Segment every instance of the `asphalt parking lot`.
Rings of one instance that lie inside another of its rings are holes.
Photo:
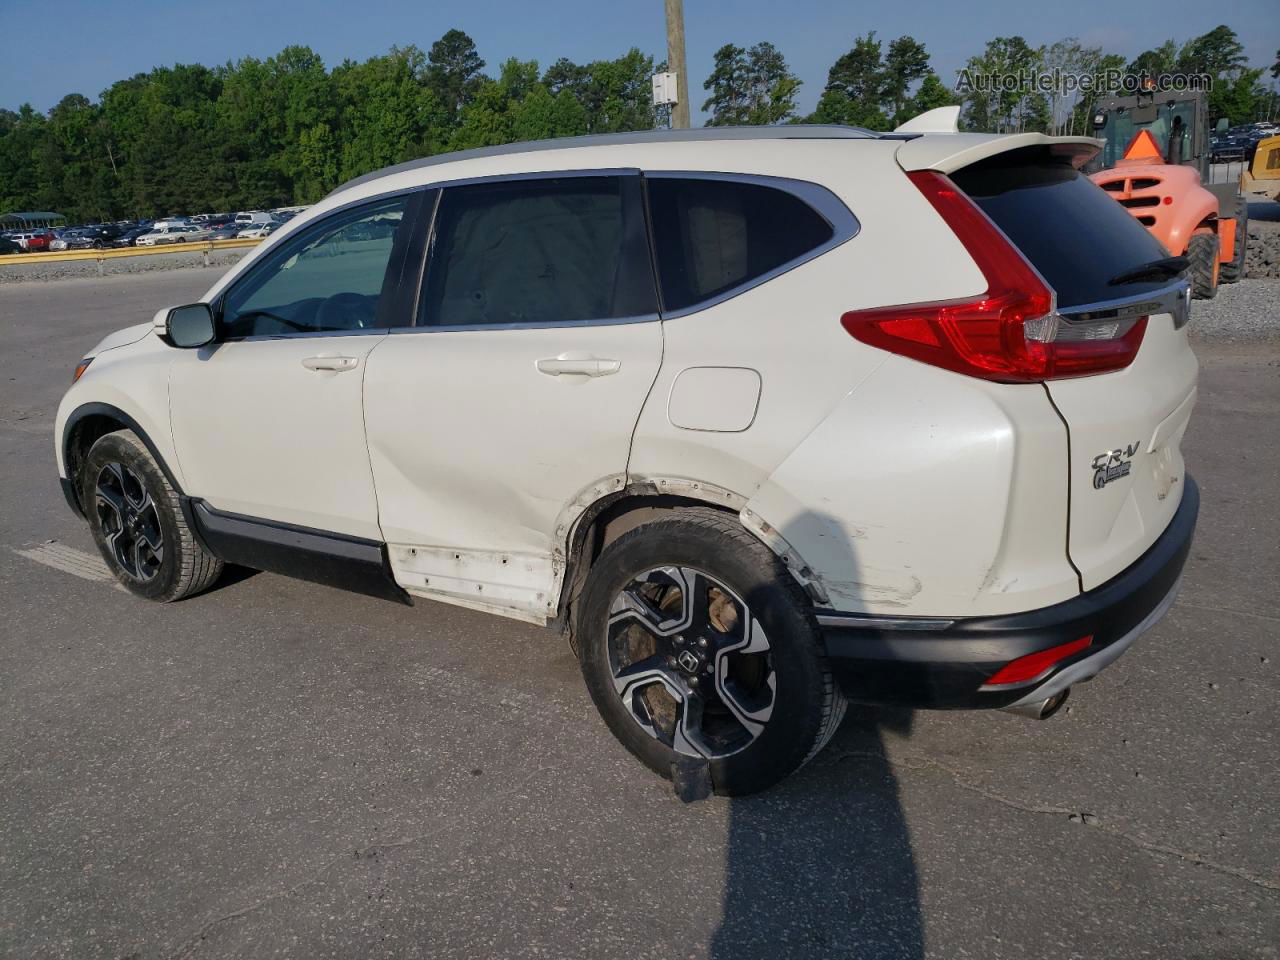
[[[447,957],[1272,958],[1280,955],[1280,764],[1275,724],[1280,678],[1280,337],[1199,341],[1202,393],[1183,449],[1203,491],[1201,522],[1179,601],[1166,619],[1106,674],[1076,690],[1066,711],[1043,723],[1003,715],[853,710],[831,747],[784,786],[754,799],[683,804],[618,746],[595,715],[565,644],[541,629],[429,602],[408,608],[266,574],[229,576],[215,591],[175,605],[147,605],[116,588],[57,489],[51,435],[55,409],[76,360],[105,333],[202,294],[215,272],[180,269],[143,275],[0,286],[0,783],[0,957]]]

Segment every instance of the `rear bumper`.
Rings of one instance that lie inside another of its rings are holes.
[[[1154,625],[1173,603],[1193,537],[1199,506],[1199,490],[1191,475],[1185,475],[1182,501],[1168,527],[1141,558],[1103,585],[1062,603],[1025,613],[977,618],[926,618],[866,616],[815,611],[834,673],[846,695],[861,701],[931,708],[967,709],[1014,706],[1044,700],[1072,684],[1089,679],[1120,656],[1137,637]],[[1091,645],[1028,682],[1016,685],[987,686],[987,681],[1008,662],[1090,635]]]

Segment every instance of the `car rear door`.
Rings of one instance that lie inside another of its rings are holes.
[[[639,174],[611,172],[503,179],[442,190],[414,327],[392,332],[370,357],[365,382],[365,415],[381,525],[395,578],[407,591],[538,622],[553,614],[564,560],[561,549],[572,521],[586,504],[624,486],[632,431],[662,359],[662,334],[645,232]]]
[[[1104,350],[1122,340],[1137,346],[1130,363],[1114,371],[1081,376],[1059,376],[1047,380],[1044,387],[1066,425],[1069,437],[1069,554],[1086,590],[1099,586],[1137,560],[1166,528],[1181,500],[1186,475],[1180,445],[1195,399],[1198,364],[1188,343],[1189,293],[1186,279],[1163,268],[1141,269],[1169,257],[1166,250],[1117,202],[1068,165],[1042,151],[1000,154],[952,173],[951,177],[1017,246],[1057,294],[1058,340],[1069,337]]]

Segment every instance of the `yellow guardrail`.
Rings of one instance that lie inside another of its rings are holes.
[[[89,249],[58,251],[45,251],[0,256],[0,267],[11,264],[45,263],[88,260],[97,260],[101,273],[104,261],[112,259],[180,253],[203,253],[207,265],[209,253],[221,250],[252,247],[262,243],[260,238],[235,238],[226,240],[212,240],[175,243],[144,247]]]

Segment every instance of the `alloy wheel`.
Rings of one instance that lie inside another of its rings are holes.
[[[716,578],[691,567],[664,566],[641,573],[624,586],[612,601],[607,629],[609,665],[616,691],[627,713],[647,734],[679,754],[716,760],[743,750],[761,736],[773,712],[776,683],[768,638],[744,601]]]
[[[118,462],[109,462],[103,466],[98,475],[95,488],[95,507],[105,542],[117,565],[131,578],[140,582],[149,582],[158,573],[164,558],[163,534],[157,507],[141,478],[129,468]]]

